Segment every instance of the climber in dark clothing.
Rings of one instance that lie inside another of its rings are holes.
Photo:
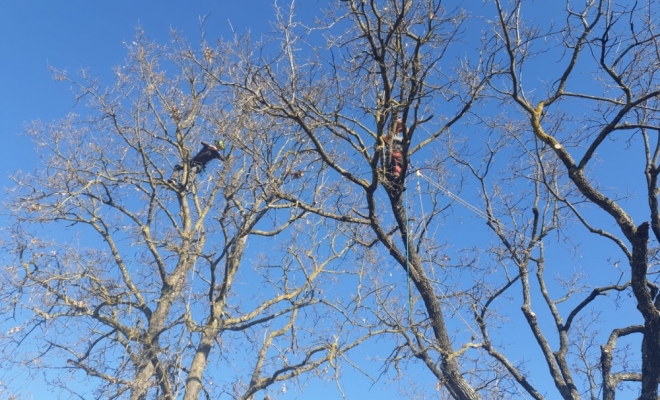
[[[226,147],[222,141],[216,141],[215,145],[211,145],[203,141],[202,142],[203,147],[189,162],[189,178],[203,171],[204,171],[206,164],[214,159],[219,159],[220,161],[224,161],[224,156],[219,152]],[[183,165],[177,164],[174,168],[173,172],[168,182],[172,184],[177,184],[181,173],[184,169]]]

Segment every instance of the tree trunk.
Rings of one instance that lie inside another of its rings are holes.
[[[660,379],[660,314],[653,301],[653,297],[647,285],[647,266],[649,230],[649,222],[644,222],[638,227],[632,239],[633,255],[631,264],[633,292],[637,300],[637,307],[644,318],[645,333],[642,342],[642,387],[640,400],[658,400],[658,383]]]
[[[397,191],[389,192],[392,203],[392,209],[407,247],[408,257],[407,269],[423,301],[433,327],[434,335],[442,355],[442,371],[444,378],[444,383],[453,397],[459,400],[477,400],[481,398],[463,376],[460,370],[444,320],[440,303],[430,281],[425,272],[412,240],[408,235],[406,210],[402,203],[401,194]]]

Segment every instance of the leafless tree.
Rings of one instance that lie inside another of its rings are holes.
[[[10,284],[3,287],[4,315],[18,322],[2,343],[11,355],[28,339],[39,339],[29,364],[37,367],[52,354],[67,354],[68,368],[98,379],[96,397],[179,398],[226,395],[247,399],[278,381],[314,374],[338,380],[344,365],[360,368],[349,358],[349,350],[378,335],[382,375],[400,381],[402,398],[615,398],[640,388],[641,399],[657,399],[660,379],[660,301],[655,280],[660,223],[657,198],[660,147],[656,71],[660,50],[654,23],[660,7],[651,1],[620,4],[606,0],[564,3],[563,20],[547,21],[530,18],[535,5],[518,0],[452,5],[434,0],[343,0],[330,3],[324,18],[308,25],[295,17],[295,8],[276,7],[272,35],[259,42],[241,36],[194,48],[178,37],[165,49],[138,38],[113,88],[102,90],[91,78],[75,84],[80,101],[89,101],[94,113],[29,130],[42,150],[45,170],[18,175],[9,206],[13,212],[12,240],[5,243],[17,259],[6,271]],[[186,167],[198,141],[220,135],[227,142],[226,161],[201,176],[184,171],[184,186],[166,182],[174,163]],[[421,364],[437,382],[431,389],[415,382],[409,370]],[[632,172],[616,182],[611,171],[622,164],[638,164],[639,180]],[[220,384],[212,374],[228,364],[240,371]],[[79,236],[64,244],[56,239],[84,226]],[[259,256],[245,250],[252,243],[264,250]],[[245,289],[244,281],[259,287],[258,294]],[[230,359],[238,354],[249,362],[238,365]],[[395,263],[400,279],[389,278]],[[521,353],[519,339],[532,354]],[[74,327],[79,336],[64,337]],[[626,313],[624,323],[613,318]]]
[[[408,295],[385,288],[377,272],[369,276],[375,318],[400,332],[398,344],[386,361],[399,368],[410,359],[420,359],[437,378],[443,394],[459,399],[518,397],[546,398],[548,378],[562,398],[613,398],[621,382],[641,382],[641,399],[658,398],[657,285],[646,277],[655,264],[655,249],[647,245],[649,228],[657,235],[657,146],[651,133],[658,130],[655,111],[658,92],[654,67],[658,59],[655,25],[657,6],[651,2],[620,5],[609,1],[589,1],[580,8],[569,0],[564,7],[565,20],[541,25],[526,17],[522,1],[489,2],[482,8],[471,7],[473,19],[466,11],[433,1],[347,1],[338,1],[327,14],[329,23],[309,27],[296,21],[292,10],[279,9],[279,42],[260,46],[235,42],[237,68],[230,73],[206,68],[207,74],[219,84],[237,90],[256,116],[269,116],[298,127],[343,189],[332,194],[335,203],[322,208],[304,194],[278,193],[279,197],[309,212],[350,225],[364,258],[373,261],[377,270],[390,256],[407,273],[416,290]],[[644,185],[650,213],[647,223],[635,224],[630,209],[635,209],[634,197],[602,185],[592,165],[605,141],[622,138],[627,145],[614,162],[627,159],[633,148],[644,148]],[[498,243],[489,246],[478,240],[452,262],[442,235],[434,235],[474,183],[481,201],[475,211]],[[572,260],[598,240],[609,240],[632,267],[630,281],[619,268],[596,276],[580,271],[552,282],[556,249]],[[513,357],[504,322],[512,317],[511,300],[522,310],[522,323],[544,361],[543,371]],[[411,177],[394,174],[390,159],[399,117],[403,136],[401,169],[420,176],[427,211],[406,207]],[[601,335],[608,310],[636,305],[644,322],[610,329]],[[465,32],[483,31],[481,49],[465,55],[453,49],[464,43],[477,47],[478,40]],[[610,217],[624,236],[611,232],[591,210],[594,206]],[[630,350],[616,351],[618,339],[638,337],[641,351]],[[596,236],[582,248],[578,225]],[[409,160],[423,154],[425,159],[413,168]],[[625,301],[625,294],[632,290],[636,302]],[[544,309],[531,304],[538,296]]]
[[[501,71],[488,90],[492,101],[502,106],[504,115],[482,113],[486,129],[509,145],[517,166],[501,173],[510,188],[523,188],[518,192],[501,188],[504,180],[489,178],[470,167],[481,186],[490,227],[503,243],[498,253],[517,268],[500,286],[492,287],[490,295],[477,301],[475,316],[481,330],[485,349],[500,362],[531,397],[541,399],[544,395],[529,377],[530,373],[518,369],[491,340],[488,317],[501,296],[519,297],[522,313],[559,395],[564,399],[593,398],[613,399],[622,382],[641,382],[640,399],[657,399],[660,374],[657,286],[648,274],[655,272],[658,231],[657,178],[658,148],[656,108],[659,92],[656,76],[659,40],[654,23],[660,10],[654,2],[589,1],[581,4],[567,0],[563,11],[565,20],[538,24],[528,17],[531,8],[522,1],[495,1],[491,31],[486,36],[485,45],[495,56],[492,67]],[[575,250],[577,254],[608,241],[612,245],[610,266],[573,277],[563,276],[563,291],[550,284],[548,269],[559,271],[558,259],[547,250],[550,232],[565,243],[586,242]],[[641,315],[640,324],[621,326],[610,320],[620,306],[630,314],[635,307]],[[639,167],[620,181],[614,181],[612,170],[637,161]],[[617,342],[624,337],[638,342],[638,351],[616,351]],[[630,272],[619,269],[618,258],[628,261]],[[513,233],[503,230],[502,216],[514,227]],[[655,236],[654,246],[649,246],[649,227]],[[635,301],[621,301],[630,290]],[[540,300],[542,308],[532,306],[533,296]],[[547,314],[551,321],[547,326],[539,315]],[[643,193],[640,200],[626,189]],[[585,239],[580,230],[596,236]]]
[[[372,274],[362,281],[372,289],[365,291],[373,294],[368,307],[377,314],[375,318],[387,328],[401,332],[401,350],[423,361],[452,396],[459,399],[476,399],[479,383],[469,382],[459,360],[467,350],[478,345],[468,342],[456,349],[447,326],[441,291],[425,266],[441,248],[434,240],[428,240],[430,224],[442,214],[443,207],[436,202],[425,218],[411,224],[403,195],[412,156],[434,143],[469,112],[486,86],[490,73],[481,69],[484,64],[480,59],[474,64],[441,65],[450,49],[464,35],[466,15],[459,9],[448,10],[438,1],[349,1],[341,1],[327,13],[327,23],[312,27],[296,22],[293,9],[278,9],[277,31],[282,41],[260,45],[237,43],[236,69],[230,72],[206,68],[208,75],[221,85],[239,90],[256,115],[268,116],[297,127],[305,136],[314,152],[332,172],[340,189],[327,195],[333,199],[324,206],[315,203],[308,195],[279,192],[276,196],[307,211],[354,227],[353,241],[360,244],[365,259],[375,260],[373,267],[378,271],[382,262],[378,252],[383,248],[409,276],[423,305],[413,322],[412,305],[406,318],[407,300],[395,302],[394,293]],[[397,172],[392,164],[396,133],[401,132],[403,143]],[[394,365],[403,360],[397,349],[388,359]],[[325,37],[325,43],[315,42],[317,33]],[[441,108],[443,112],[431,123],[434,113]],[[358,295],[358,300],[363,307],[367,302]],[[440,366],[433,354],[440,355]],[[204,60],[196,59],[199,65],[204,66]]]
[[[341,291],[335,282],[351,272],[341,264],[352,258],[350,250],[354,245],[343,228],[279,197],[279,193],[303,191],[321,196],[329,169],[322,166],[299,129],[264,118],[246,118],[240,98],[208,77],[200,66],[190,61],[190,48],[176,34],[170,46],[155,45],[139,31],[124,65],[116,68],[116,83],[107,89],[83,70],[80,80],[71,78],[61,71],[54,71],[57,79],[71,84],[79,102],[87,104],[82,113],[51,124],[35,123],[27,129],[39,151],[40,167],[32,173],[16,173],[7,205],[13,221],[5,248],[14,261],[4,270],[2,292],[4,321],[15,326],[1,338],[3,361],[39,374],[45,369],[51,383],[79,398],[188,399],[227,397],[251,400],[259,390],[267,393],[272,384],[313,374],[333,379],[347,351],[379,332],[379,327],[364,326],[362,330],[330,315],[342,312]],[[211,161],[204,173],[194,174],[190,161],[201,140],[224,140],[224,161]],[[203,47],[198,52],[208,67],[231,69],[226,56]],[[183,182],[167,181],[176,163],[184,167]],[[82,377],[90,385],[71,384],[71,377]],[[298,164],[309,166],[302,175]],[[263,252],[246,251],[249,245]]]

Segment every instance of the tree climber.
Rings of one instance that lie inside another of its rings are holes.
[[[398,118],[393,138],[390,138],[389,134],[382,138],[385,144],[385,156],[384,161],[386,165],[387,180],[391,181],[397,179],[405,173],[403,170],[403,124],[401,119]]]
[[[201,143],[203,147],[189,162],[188,180],[185,182],[189,182],[194,175],[202,172],[205,170],[206,164],[214,159],[218,159],[223,162],[226,158],[219,152],[225,149],[224,141],[218,140],[214,146],[203,141]],[[178,184],[179,177],[184,168],[181,164],[177,164],[174,169],[168,182],[174,185]]]

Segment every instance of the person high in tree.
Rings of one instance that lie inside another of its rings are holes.
[[[207,164],[214,159],[224,161],[225,157],[220,153],[225,147],[224,143],[220,140],[218,140],[212,145],[203,141],[201,143],[203,147],[189,162],[189,173],[187,182],[190,182],[193,177],[197,174],[204,171]],[[178,185],[181,172],[184,168],[181,164],[177,164],[174,168],[171,176],[168,180],[169,184]]]
[[[383,140],[385,144],[385,156],[384,161],[388,180],[392,181],[397,179],[405,173],[403,170],[403,137],[404,131],[402,119],[398,119],[393,137],[391,139],[389,134],[383,137]]]

